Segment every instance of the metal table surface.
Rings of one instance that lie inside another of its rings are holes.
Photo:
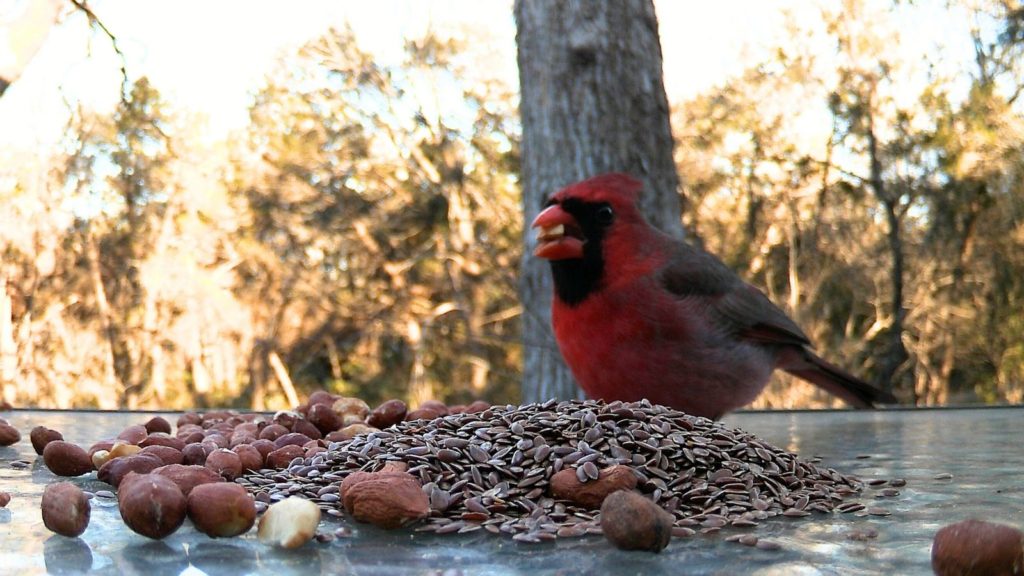
[[[263,546],[251,531],[243,537],[213,540],[194,530],[188,523],[167,539],[154,542],[125,528],[114,501],[94,498],[90,528],[79,538],[71,539],[51,534],[42,524],[39,508],[44,485],[57,480],[36,456],[28,440],[29,429],[40,424],[62,431],[67,440],[87,446],[101,438],[111,437],[128,425],[144,422],[152,414],[29,410],[0,413],[23,433],[23,440],[11,447],[0,448],[0,489],[14,496],[7,508],[0,510],[0,573],[27,576],[33,574],[241,575],[246,574],[470,575],[671,574],[731,574],[786,575],[837,574],[930,574],[930,547],[935,532],[945,524],[976,517],[1024,528],[1024,407],[909,410],[738,413],[725,418],[726,425],[742,428],[804,457],[821,456],[823,465],[865,480],[906,478],[899,496],[879,501],[893,513],[886,517],[818,514],[803,518],[778,518],[761,522],[754,534],[781,544],[781,550],[762,550],[724,541],[734,530],[673,540],[661,554],[619,551],[599,535],[537,544],[521,543],[480,531],[463,535],[435,535],[402,530],[388,532],[352,522],[353,536],[326,543],[311,542],[292,552]],[[109,489],[92,474],[72,480],[87,490]],[[878,537],[860,542],[846,538],[852,530],[876,528]],[[325,516],[320,530],[331,531],[345,522]],[[33,461],[28,469],[11,468],[10,462],[20,459]],[[865,488],[863,501],[874,505],[873,488]],[[173,423],[177,414],[164,415]]]

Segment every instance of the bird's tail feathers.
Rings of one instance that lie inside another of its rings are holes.
[[[894,404],[898,401],[890,392],[874,387],[853,375],[821,358],[810,351],[803,355],[802,361],[793,366],[781,366],[785,371],[809,382],[838,397],[857,408],[871,408],[881,404]]]

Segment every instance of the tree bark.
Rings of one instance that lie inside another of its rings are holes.
[[[641,179],[646,184],[641,208],[652,224],[679,238],[683,235],[678,177],[675,169],[668,106],[662,78],[662,58],[652,0],[554,2],[546,0],[516,0],[515,4],[523,134],[521,166],[525,222],[531,222],[549,194],[572,182],[606,172],[623,170]],[[563,362],[550,329],[551,278],[547,265],[531,256],[535,243],[532,232],[526,229],[521,291],[524,308],[524,361],[523,402],[576,397],[581,395]]]
[[[887,228],[886,232],[887,244],[892,260],[890,271],[892,322],[888,334],[889,341],[886,353],[881,360],[877,378],[879,387],[892,393],[896,387],[896,376],[909,357],[902,339],[906,314],[904,306],[904,263],[901,228],[901,220],[898,210],[898,197],[885,187],[880,151],[874,125],[874,110],[872,103],[875,87],[872,85],[868,100],[866,120],[866,133],[870,166],[870,183],[874,193],[883,206],[886,218]],[[916,395],[912,381],[907,387],[908,404],[916,404]]]

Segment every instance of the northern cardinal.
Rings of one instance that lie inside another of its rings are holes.
[[[873,387],[816,355],[803,331],[759,290],[744,281],[712,254],[656,230],[642,216],[636,205],[642,183],[625,174],[605,174],[569,186],[552,195],[531,226],[539,230],[535,256],[550,260],[555,289],[552,310],[553,328],[560,350],[582,389],[591,397],[606,400],[636,401],[644,398],[692,414],[716,419],[755,400],[777,367],[812,383],[855,406],[863,408],[897,401],[891,394]]]

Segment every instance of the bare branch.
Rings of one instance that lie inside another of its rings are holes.
[[[91,25],[95,26],[101,30],[110,40],[112,48],[118,56],[121,62],[120,69],[122,78],[121,87],[121,98],[123,102],[128,102],[129,86],[129,82],[126,64],[126,58],[119,45],[116,36],[112,33],[87,4],[85,0],[70,0],[73,5],[84,13],[88,19]]]

